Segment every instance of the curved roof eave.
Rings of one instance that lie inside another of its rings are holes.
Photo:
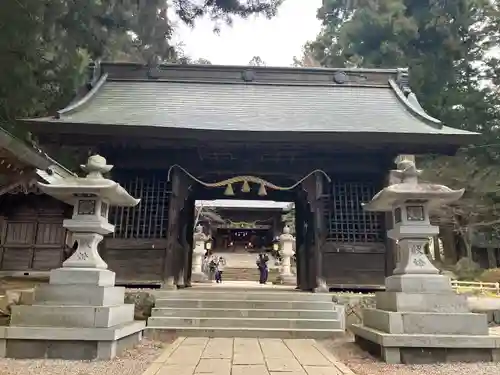
[[[399,86],[393,79],[389,80],[389,84],[393,91],[395,92],[396,96],[400,101],[412,114],[421,119],[427,124],[435,128],[440,129],[443,127],[443,123],[440,120],[433,117],[426,113],[424,109],[422,108],[413,92],[409,93],[408,98],[404,93]]]
[[[74,175],[74,173],[49,156],[49,155],[35,145],[29,146],[17,138],[5,129],[0,127],[0,147],[4,148],[21,160],[25,164],[34,166],[37,170],[46,171],[50,169],[52,173],[56,173],[61,176],[66,177]]]
[[[55,118],[60,119],[62,115],[66,115],[77,111],[87,104],[96,94],[104,84],[106,81],[109,73],[105,73],[100,77],[92,88],[82,98],[62,109],[57,111]]]

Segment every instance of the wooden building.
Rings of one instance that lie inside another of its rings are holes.
[[[283,214],[290,209],[288,204],[281,202],[255,201],[212,201],[212,206],[206,207],[202,212],[205,231],[211,238],[213,251],[220,252],[256,252],[264,250],[271,250],[273,242],[282,232],[284,225],[283,218]]]
[[[361,204],[370,200],[388,181],[388,173],[397,154],[454,153],[459,146],[470,143],[475,134],[450,128],[425,113],[409,88],[407,71],[399,69],[324,69],[187,65],[168,65],[150,68],[141,65],[104,63],[93,65],[86,92],[53,116],[21,121],[40,139],[40,143],[49,150],[64,144],[85,159],[89,151],[98,152],[116,166],[112,174],[132,195],[141,199],[140,206],[130,209],[115,209],[109,218],[116,226],[116,234],[102,243],[101,254],[119,279],[157,281],[175,279],[179,286],[189,286],[194,208],[195,200],[210,200],[230,196],[237,199],[266,199],[295,203],[297,248],[297,282],[302,290],[312,290],[320,279],[326,279],[329,286],[379,286],[394,267],[394,246],[385,236],[391,222],[383,214],[363,212]]]
[[[51,182],[74,174],[51,158],[35,145],[26,143],[16,138],[5,130],[0,128],[0,274],[13,274],[22,275],[26,272],[39,271],[47,271],[60,265],[65,256],[66,247],[66,232],[62,226],[62,221],[68,210],[67,205],[43,194],[36,188],[36,181]]]

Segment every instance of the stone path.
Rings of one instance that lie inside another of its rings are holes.
[[[178,338],[142,375],[191,375],[195,374],[230,375],[354,375],[354,373],[341,363],[329,352],[314,340],[290,340],[246,338],[211,338],[194,337],[190,338]]]

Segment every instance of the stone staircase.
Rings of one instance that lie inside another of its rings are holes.
[[[242,267],[225,267],[223,274],[223,280],[228,281],[253,281],[257,282],[259,279],[259,271],[256,266],[252,268]],[[270,268],[269,271],[268,282],[272,283],[276,279],[279,274],[279,270],[276,268]]]
[[[345,329],[345,319],[344,306],[333,304],[331,295],[306,293],[287,289],[282,290],[261,288],[238,289],[234,288],[195,287],[191,289],[155,292],[156,303],[147,326],[147,330],[175,330],[179,335],[187,336],[236,337],[285,338],[328,338],[336,334],[343,334]]]

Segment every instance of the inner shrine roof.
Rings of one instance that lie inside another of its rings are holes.
[[[33,181],[39,178],[49,182],[59,177],[67,177],[73,173],[53,159],[33,143],[24,142],[13,135],[6,130],[0,127],[0,195],[9,192],[15,192],[20,187],[28,192],[33,186]]]
[[[385,136],[398,135],[408,137],[433,138],[434,142],[458,145],[469,144],[478,134],[446,126],[425,112],[409,88],[407,71],[399,69],[327,69],[219,66],[207,65],[166,65],[153,69],[135,64],[116,64],[104,63],[94,67],[94,77],[86,92],[52,117],[21,120],[35,132],[79,133],[98,128],[105,133],[138,129],[137,136],[156,128],[156,134],[180,134],[210,132],[272,134],[276,137],[293,133],[332,136],[336,134]],[[83,125],[94,125],[91,129]]]

